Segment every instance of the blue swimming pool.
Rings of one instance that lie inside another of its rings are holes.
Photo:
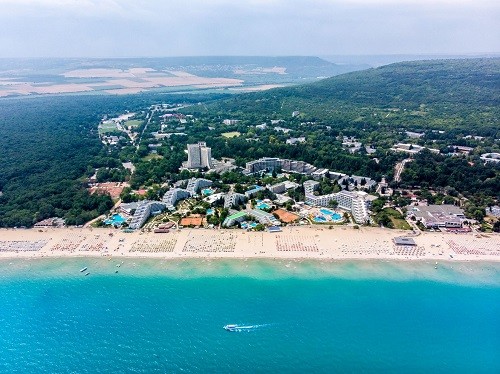
[[[206,215],[213,215],[214,213],[214,209],[207,209],[206,211]]]
[[[245,221],[241,223],[241,228],[246,229],[250,228],[254,228],[258,225],[257,224],[256,222],[249,222]]]
[[[208,188],[207,189],[203,189],[202,192],[203,195],[206,196],[212,195],[214,191],[212,189]]]
[[[266,203],[262,202],[256,205],[257,208],[261,210],[269,209],[270,207],[271,206]]]
[[[313,219],[314,222],[325,222],[327,221],[325,217],[321,216],[315,216]]]
[[[126,221],[126,218],[125,218],[119,214],[115,214],[110,218],[107,219],[103,222],[107,225],[109,225],[118,226],[122,224]]]
[[[342,220],[342,216],[338,213],[335,213],[331,215],[332,220],[334,221],[338,221]]]
[[[335,214],[335,212],[325,208],[321,208],[323,209],[320,209],[320,212],[325,215],[331,215]]]
[[[340,214],[325,208],[323,208],[319,210],[321,213],[329,218],[333,221],[338,221],[342,220],[342,215]]]

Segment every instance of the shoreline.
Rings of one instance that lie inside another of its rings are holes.
[[[347,261],[366,260],[413,261],[480,262],[500,262],[500,234],[485,234],[473,233],[459,234],[442,232],[434,233],[427,232],[414,236],[407,231],[368,227],[358,229],[342,226],[336,226],[330,229],[319,226],[306,227],[286,226],[280,233],[256,232],[247,232],[242,230],[184,229],[180,231],[160,234],[139,232],[125,233],[118,230],[105,228],[65,228],[31,229],[0,229],[0,259],[53,258],[99,258],[103,257],[120,258],[138,258],[166,260],[185,259],[217,259],[306,260],[343,260]],[[417,246],[395,246],[393,239],[399,236],[412,236]]]
[[[373,259],[357,260],[275,259],[263,258],[240,259],[232,258],[220,259],[183,258],[171,259],[143,258],[63,257],[28,258],[0,259],[0,283],[15,281],[61,280],[88,281],[93,279],[112,278],[118,280],[132,278],[149,278],[187,280],[194,280],[202,278],[220,279],[235,278],[246,278],[258,281],[279,281],[291,279],[314,281],[325,279],[336,279],[350,281],[416,282],[435,282],[453,285],[477,287],[500,287],[500,262],[469,262],[459,261],[455,262],[439,261],[437,268],[432,261],[410,261]]]

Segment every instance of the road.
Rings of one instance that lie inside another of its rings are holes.
[[[412,159],[405,159],[401,162],[396,164],[395,169],[395,174],[394,179],[396,182],[400,182],[402,173],[404,170],[405,164],[412,161]]]

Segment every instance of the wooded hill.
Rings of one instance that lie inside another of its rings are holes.
[[[338,124],[346,123],[387,124],[446,130],[459,128],[487,136],[500,136],[499,120],[500,110],[500,57],[487,59],[470,59],[403,62],[337,76],[306,85],[272,90],[258,93],[241,95],[224,101],[215,103],[209,109],[231,114],[258,113],[278,117],[291,115],[292,111],[300,111],[306,119],[328,120]]]

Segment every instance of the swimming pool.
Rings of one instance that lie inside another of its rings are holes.
[[[122,224],[126,221],[126,218],[125,218],[119,214],[115,214],[110,218],[107,219],[103,222],[107,225],[109,225],[118,226]]]
[[[325,222],[327,221],[325,217],[323,216],[315,216],[313,219],[313,221],[318,222]]]
[[[342,215],[338,213],[325,208],[323,208],[319,210],[322,214],[328,218],[333,221],[338,221],[342,220]]]
[[[249,222],[245,221],[241,223],[241,228],[246,229],[250,228],[254,228],[258,225],[257,224],[256,222]]]
[[[208,188],[207,189],[203,189],[202,192],[202,193],[204,196],[208,196],[212,195],[214,191],[212,189]]]
[[[324,208],[323,208],[319,210],[321,211],[320,212],[325,215],[332,215],[336,213],[328,209]]]
[[[261,202],[256,205],[257,208],[261,210],[269,209],[270,207],[267,203]]]
[[[338,221],[342,220],[342,216],[338,213],[335,213],[331,215],[332,220],[334,221]]]
[[[206,215],[213,215],[214,213],[214,209],[207,209],[206,211]]]

